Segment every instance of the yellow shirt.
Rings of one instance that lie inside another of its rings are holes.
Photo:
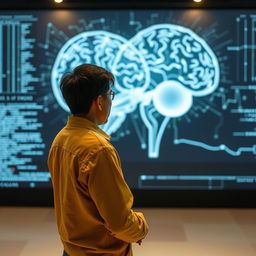
[[[72,116],[68,118],[68,124],[60,131],[54,140],[49,153],[48,164],[51,175],[54,193],[55,211],[57,222],[58,230],[66,252],[71,256],[115,255],[122,256],[131,256],[132,252],[131,243],[144,238],[149,230],[146,222],[142,213],[134,212],[131,208],[133,204],[133,197],[131,192],[123,177],[119,157],[115,149],[109,142],[110,137],[96,125],[87,119],[79,117]]]

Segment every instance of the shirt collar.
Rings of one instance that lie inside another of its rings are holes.
[[[110,136],[107,134],[94,123],[91,121],[85,118],[81,117],[73,116],[69,116],[68,119],[67,126],[70,127],[77,127],[87,129],[94,131],[99,134],[103,136],[105,139],[110,140],[111,136]]]

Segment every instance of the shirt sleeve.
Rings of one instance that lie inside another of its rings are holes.
[[[105,227],[109,230],[114,237],[129,243],[138,241],[144,238],[148,231],[148,226],[142,213],[138,212],[134,212],[131,208],[133,203],[133,196],[129,188],[124,179],[120,164],[115,150],[110,147],[106,147],[99,151],[93,161],[90,172],[88,183],[88,187],[89,193],[105,223]]]

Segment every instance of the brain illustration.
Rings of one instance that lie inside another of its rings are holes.
[[[90,31],[81,33],[72,38],[65,43],[59,52],[57,56],[53,67],[52,72],[51,78],[53,91],[55,96],[57,100],[60,105],[64,110],[69,111],[69,110],[61,95],[59,87],[60,81],[63,75],[68,72],[72,71],[77,65],[88,63],[97,65],[103,67],[110,71],[114,60],[117,53],[120,49],[127,41],[126,39],[118,35],[104,31]]]
[[[77,35],[66,42],[57,55],[52,71],[52,88],[57,101],[64,110],[69,111],[60,93],[59,85],[61,77],[78,65],[85,63],[96,64],[112,72],[116,78],[115,86],[117,94],[112,106],[112,111],[107,124],[102,127],[109,134],[116,132],[125,120],[127,115],[138,109],[142,120],[148,130],[148,157],[153,158],[158,157],[161,139],[170,118],[180,117],[189,111],[193,103],[193,97],[201,97],[210,94],[218,87],[220,74],[219,66],[217,58],[207,43],[193,31],[182,26],[170,24],[157,24],[140,31],[135,36],[128,40],[118,35],[104,31],[89,31]],[[143,143],[142,148],[146,147]]]
[[[169,24],[158,24],[143,30],[136,34],[128,43],[134,45],[143,56],[151,73],[151,80],[153,78],[155,85],[167,80],[175,80],[191,91],[192,94],[196,96],[204,96],[214,91],[218,85],[219,81],[219,68],[217,58],[206,42],[191,30],[181,26]],[[122,57],[115,62],[122,62],[123,58]],[[126,51],[123,49],[123,55],[127,55]]]
[[[142,53],[128,40],[120,49],[120,50],[116,56],[114,63],[113,61],[112,72],[114,73],[116,80],[116,86],[118,90],[123,91],[138,88],[142,91],[149,87],[150,81],[150,71],[148,67],[148,64],[145,59]]]

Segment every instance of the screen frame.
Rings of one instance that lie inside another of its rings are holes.
[[[133,207],[158,207],[183,208],[181,207],[210,208],[214,207],[221,208],[256,208],[256,202],[254,199],[256,195],[256,190],[232,190],[220,191],[198,190],[170,190],[166,191],[162,190],[141,190],[133,189],[132,191],[134,198],[134,202]],[[54,207],[53,189],[22,189],[0,189],[0,206],[31,206]]]
[[[244,208],[256,208],[256,202],[254,199],[256,196],[256,190],[153,190],[145,189],[141,190],[137,189],[131,189],[134,196],[134,207],[209,207]],[[37,11],[39,8],[46,11],[63,9],[70,10],[82,9],[86,10],[105,9],[107,10],[117,8],[126,10],[133,8],[140,10],[144,8],[148,10],[169,8],[174,10],[180,9],[189,10],[193,9],[208,10],[223,10],[248,9],[252,8],[256,10],[256,3],[251,3],[248,1],[229,3],[221,2],[223,3],[206,3],[198,7],[198,5],[193,3],[170,3],[153,1],[148,4],[142,1],[141,3],[133,3],[121,4],[116,2],[105,4],[93,1],[86,4],[81,2],[77,3],[66,3],[60,6],[50,2],[40,3],[36,3],[34,1],[28,7],[24,7],[25,3],[10,3],[5,2],[0,4],[1,9],[4,11],[26,10]],[[52,188],[36,188],[32,189],[22,188],[0,188],[0,206],[43,206],[52,207],[54,204],[53,192]]]

